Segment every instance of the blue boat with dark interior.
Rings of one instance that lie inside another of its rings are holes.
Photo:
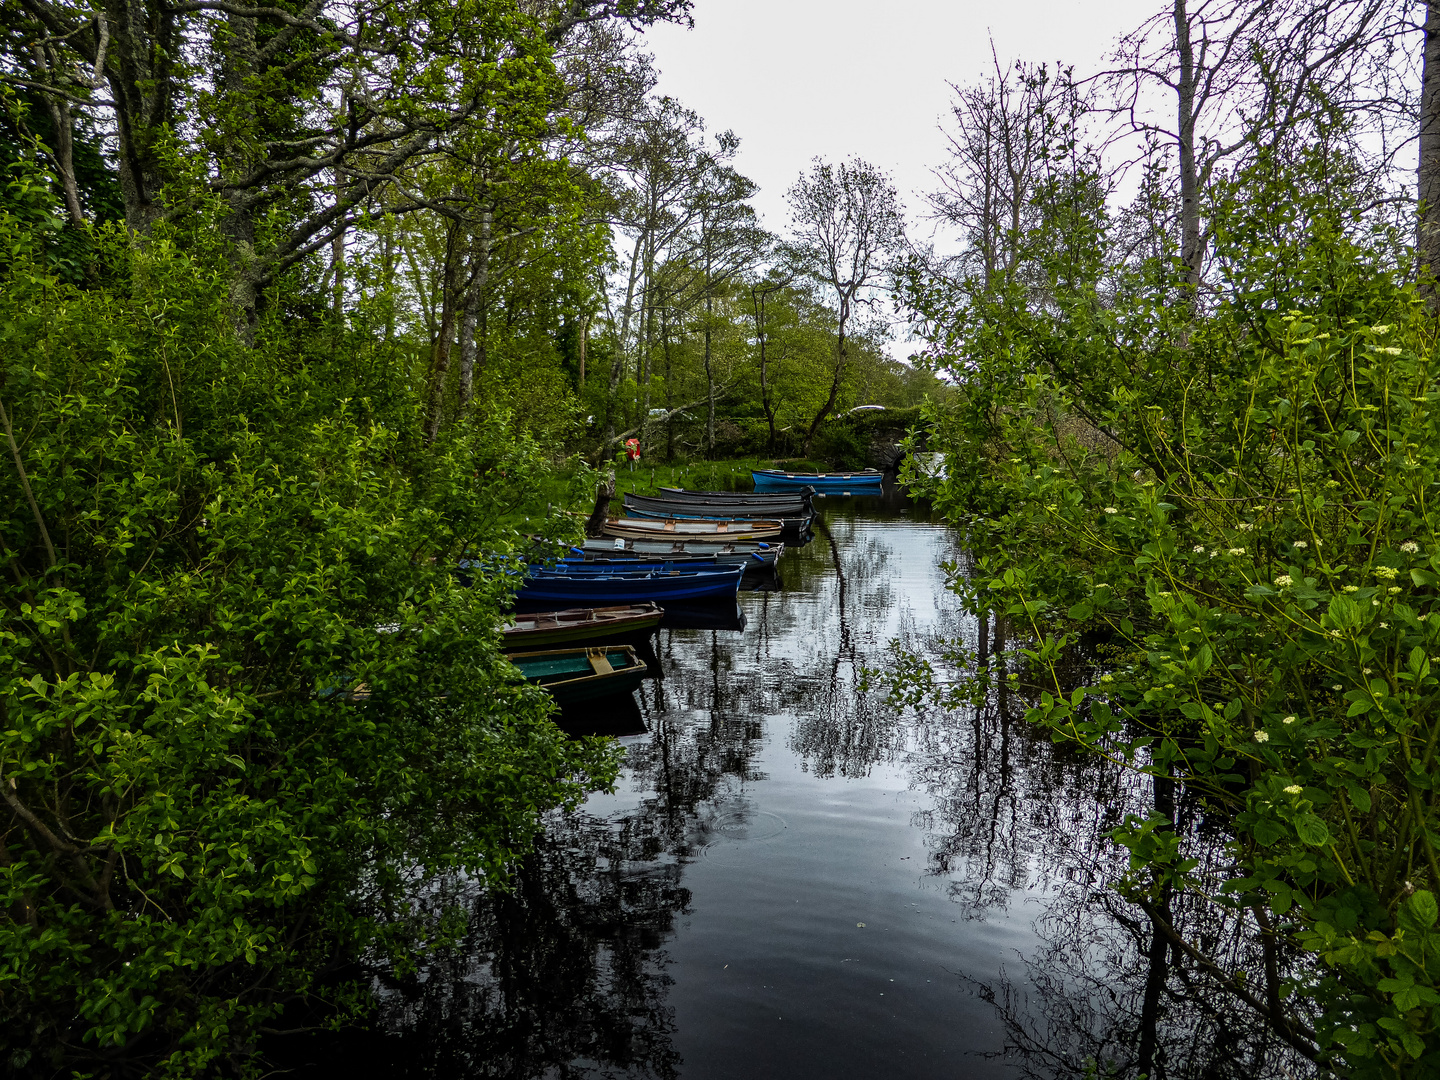
[[[516,598],[517,605],[533,609],[539,606],[573,607],[606,604],[653,602],[663,605],[670,601],[735,599],[745,570],[745,565],[698,567],[675,564],[647,565],[643,567],[616,565],[561,564],[553,567],[532,566]]]
[[[799,491],[806,487],[812,487],[817,494],[840,495],[878,495],[882,494],[883,473],[873,469],[855,472],[817,473],[789,473],[782,470],[752,470],[755,492],[778,492]]]

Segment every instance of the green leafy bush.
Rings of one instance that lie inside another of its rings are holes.
[[[1131,875],[1118,887],[1172,935],[1172,946],[1259,1012],[1293,1047],[1356,1076],[1432,1076],[1440,1069],[1440,941],[1435,893],[1440,886],[1440,601],[1440,375],[1435,318],[1389,260],[1314,215],[1297,214],[1280,242],[1238,228],[1219,245],[1223,286],[1214,310],[1199,317],[1158,277],[1123,279],[1107,305],[1090,290],[1054,290],[1054,304],[1030,305],[1001,296],[954,317],[949,362],[967,375],[961,394],[932,411],[932,445],[984,468],[950,467],[947,479],[917,480],[965,530],[977,560],[966,594],[975,610],[997,609],[1026,634],[1032,722],[1135,770],[1181,781],[1221,828],[1227,859],[1200,858],[1193,845],[1218,841],[1175,829],[1167,816],[1131,817],[1112,836],[1131,851]],[[1185,892],[1192,902],[1220,905],[1260,944],[1267,962],[1257,979],[1223,970],[1164,922],[1170,896]],[[1083,633],[1110,658],[1090,685],[1075,686],[1062,662]]]
[[[517,562],[504,516],[542,479],[541,452],[503,422],[458,426],[430,448],[417,439],[420,411],[405,365],[373,341],[340,339],[331,329],[262,325],[255,349],[240,345],[226,299],[227,263],[197,229],[183,252],[160,230],[141,245],[99,236],[110,283],[83,290],[63,283],[38,260],[34,230],[5,215],[0,240],[13,257],[0,284],[0,485],[4,615],[0,629],[0,911],[0,1035],[8,1075],[149,1073],[190,1078],[218,1067],[255,1073],[254,1041],[266,1028],[349,1021],[369,1006],[362,961],[405,973],[423,950],[454,937],[453,915],[426,907],[430,883],[452,874],[503,887],[506,869],[536,836],[540,813],[612,780],[616,759],[604,743],[568,741],[548,719],[549,704],[497,654],[497,611]],[[465,552],[493,552],[493,568],[464,587],[452,572]]]

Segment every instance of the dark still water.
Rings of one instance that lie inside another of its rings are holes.
[[[1122,869],[1101,838],[1127,809],[1145,811],[1145,796],[1098,764],[1066,755],[1028,729],[1004,694],[959,711],[889,707],[882,690],[862,691],[861,668],[887,665],[892,641],[933,661],[937,678],[954,678],[955,664],[941,655],[947,640],[987,659],[995,631],[960,613],[941,566],[964,562],[950,531],[892,493],[883,500],[827,500],[814,541],[785,553],[776,591],[742,592],[744,630],[662,629],[655,644],[661,671],[638,692],[639,708],[588,719],[622,734],[627,765],[615,794],[593,797],[579,814],[557,818],[510,896],[476,899],[474,932],[462,956],[385,995],[389,1036],[359,1036],[317,1051],[300,1076],[778,1078],[1083,1076],[1097,1062],[1102,1075],[1264,1076],[1271,1070],[1263,1040],[1203,1001],[1191,1009],[1136,919],[1096,887]]]

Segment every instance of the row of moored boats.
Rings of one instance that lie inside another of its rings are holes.
[[[882,474],[878,472],[811,474],[756,469],[754,492],[723,492],[662,488],[654,495],[624,495],[624,516],[608,519],[599,538],[588,539],[557,562],[531,565],[516,601],[517,613],[502,632],[508,656],[529,680],[546,688],[562,705],[634,690],[648,669],[636,650],[661,624],[667,605],[733,603],[746,575],[773,571],[788,544],[808,542],[815,515],[815,494],[880,495]]]

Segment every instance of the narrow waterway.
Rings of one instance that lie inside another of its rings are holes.
[[[465,1077],[851,1078],[1133,1075],[1278,1076],[1265,1040],[1205,1001],[1188,1001],[1143,927],[1099,886],[1123,868],[1102,837],[1128,809],[1144,813],[1147,794],[1097,762],[1067,754],[1030,729],[999,690],[956,710],[888,704],[884,689],[866,689],[863,670],[890,664],[893,644],[930,662],[939,680],[993,659],[995,629],[960,612],[943,568],[966,566],[952,532],[892,491],[884,500],[828,500],[813,542],[787,551],[769,590],[741,593],[745,629],[662,629],[655,644],[660,670],[628,709],[570,719],[622,734],[626,765],[616,792],[592,797],[580,813],[557,817],[511,895],[476,899],[474,934],[452,963],[425,970],[418,986],[386,993],[388,1035],[329,1045],[301,1075]]]

